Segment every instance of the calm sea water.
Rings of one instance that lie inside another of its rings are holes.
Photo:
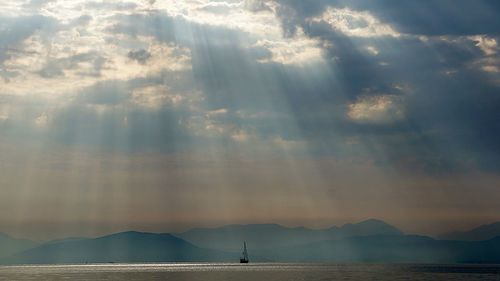
[[[493,280],[500,281],[500,265],[487,266],[483,265],[367,265],[303,264],[250,264],[246,265],[232,264],[108,264],[104,265],[75,265],[19,266],[6,266],[0,267],[0,280],[36,280],[40,281],[75,280],[118,280],[122,281],[139,280],[198,281],[223,281],[228,280],[237,281],[303,281],[354,280],[383,280],[387,281],[400,280],[465,280],[469,281],[480,280]]]

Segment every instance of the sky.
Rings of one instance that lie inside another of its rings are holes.
[[[159,232],[173,232],[201,226],[216,226],[233,223],[278,223],[289,226],[325,227],[372,218],[382,219],[409,233],[435,234],[500,221],[500,2],[493,0],[183,0],[131,0],[127,1],[57,0],[1,0],[0,13],[0,231],[16,236],[38,239],[96,235],[130,229]]]

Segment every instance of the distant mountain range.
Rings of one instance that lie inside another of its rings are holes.
[[[238,251],[241,249],[242,241],[246,241],[248,245],[254,249],[266,249],[280,247],[286,247],[305,244],[320,241],[330,240],[356,236],[379,235],[404,235],[401,231],[394,227],[380,220],[371,219],[355,224],[346,224],[340,227],[334,226],[328,229],[314,230],[301,227],[295,228],[290,228],[275,224],[230,225],[217,228],[203,228],[193,229],[183,233],[175,234],[177,236],[185,240],[201,247],[220,249],[228,251]]]
[[[111,262],[122,263],[145,262],[215,262],[220,261],[237,262],[243,241],[247,241],[251,261],[304,262],[375,262],[420,263],[500,263],[500,234],[494,238],[480,241],[439,240],[424,236],[406,235],[394,227],[380,220],[368,220],[356,224],[352,224],[320,230],[315,230],[304,228],[289,228],[274,224],[248,225],[233,225],[208,229],[195,229],[174,235],[137,232],[124,232],[96,238],[72,238],[52,241],[39,245],[31,241],[14,239],[0,234],[0,244],[3,255],[0,259],[1,264],[55,264],[106,263]],[[484,233],[482,229],[489,229],[488,236],[494,235],[494,227],[483,226],[475,233]]]
[[[1,233],[0,234],[0,258],[3,258],[14,254],[34,247],[38,244],[34,242],[29,240],[13,238],[5,234]]]
[[[121,263],[142,262],[181,262],[204,261],[216,261],[236,259],[237,255],[233,255],[214,250],[201,249],[181,239],[169,234],[159,234],[135,232],[125,232],[92,239],[63,240],[60,242],[51,242],[14,255],[1,261],[2,263],[13,264],[63,264],[100,263],[117,262]]]
[[[488,240],[500,236],[500,222],[480,226],[468,231],[460,232],[454,232],[439,236],[440,239],[453,240],[476,241]]]

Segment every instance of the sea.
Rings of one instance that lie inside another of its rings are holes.
[[[43,281],[72,280],[76,281],[105,280],[127,281],[138,280],[200,281],[309,281],[350,280],[354,281],[361,280],[382,280],[387,281],[406,280],[451,280],[458,281],[465,280],[470,281],[479,280],[483,281],[492,280],[500,281],[500,265],[429,265],[397,264],[281,264],[275,263],[228,264],[222,263],[167,263],[163,264],[96,264],[74,265],[40,265],[0,266],[0,280],[32,280]]]

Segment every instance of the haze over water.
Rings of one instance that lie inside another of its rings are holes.
[[[500,178],[500,33],[500,2],[496,0],[385,1],[190,0],[157,1],[153,0],[1,0],[0,11],[0,233],[41,241],[70,237],[93,237],[121,231],[178,232],[197,227],[212,227],[230,224],[265,223],[322,228],[376,217],[391,223],[405,232],[436,235],[498,221],[500,212],[498,185]]]
[[[387,281],[408,280],[465,280],[469,281],[480,280],[484,281],[500,279],[500,266],[470,265],[369,265],[317,264],[251,264],[247,265],[231,264],[113,264],[106,265],[18,266],[12,266],[0,267],[0,280],[17,280],[21,281],[30,280],[46,281],[69,280],[79,281],[104,280],[121,280],[125,281],[142,280],[172,280],[214,281],[237,280],[242,281],[265,280],[275,281],[304,280],[310,281],[345,280],[383,280]]]

